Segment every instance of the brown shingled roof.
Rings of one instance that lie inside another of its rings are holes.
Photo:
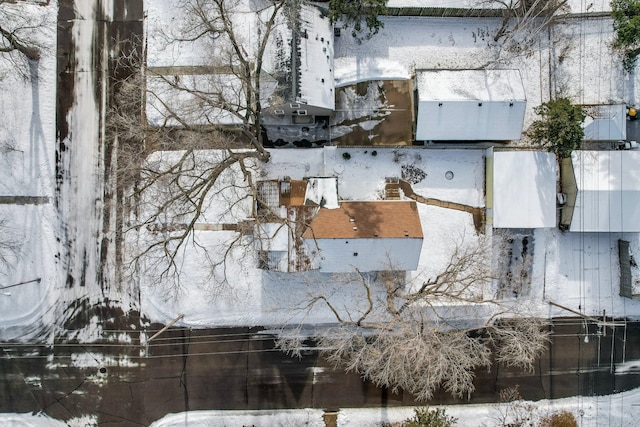
[[[320,209],[303,236],[305,238],[371,238],[375,237],[388,238],[422,238],[423,234],[417,207],[415,201],[373,201],[351,202],[342,201],[338,209]]]

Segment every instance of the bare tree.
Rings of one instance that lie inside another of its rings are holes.
[[[119,145],[119,187],[126,186],[124,231],[138,248],[125,262],[135,271],[154,271],[157,283],[171,284],[165,288],[171,295],[179,291],[186,247],[197,247],[206,259],[216,283],[225,284],[226,258],[238,249],[247,251],[253,239],[254,223],[260,219],[254,210],[255,176],[258,163],[270,160],[264,145],[261,112],[263,89],[263,66],[273,32],[290,19],[285,1],[271,0],[241,3],[235,0],[180,0],[181,25],[156,33],[168,45],[197,46],[208,60],[204,65],[146,68],[142,59],[138,70],[121,82],[109,120],[115,134],[130,143]],[[235,232],[223,247],[214,248],[200,243],[196,230],[212,228]]]
[[[505,41],[523,36],[530,40],[536,38],[534,37],[549,26],[560,12],[568,12],[568,0],[480,0],[479,6],[488,5],[492,7],[499,7],[502,11],[502,20],[501,25],[493,40],[497,42],[502,39]]]
[[[474,370],[489,366],[494,362],[532,370],[536,359],[545,348],[548,337],[545,320],[527,317],[508,302],[493,297],[496,291],[493,281],[497,273],[487,238],[483,237],[472,243],[456,245],[445,268],[438,274],[420,283],[405,282],[403,272],[386,271],[373,276],[356,271],[352,278],[359,282],[363,294],[359,304],[351,302],[347,308],[332,299],[330,295],[318,294],[308,301],[303,310],[312,310],[316,304],[325,304],[334,315],[338,326],[316,331],[308,335],[315,340],[323,355],[337,366],[357,372],[377,385],[397,391],[402,389],[411,393],[419,400],[429,400],[438,386],[457,397],[466,397],[473,391]],[[298,354],[307,335],[298,327],[284,327],[276,343],[284,352]]]
[[[18,260],[22,246],[22,240],[8,219],[0,217],[0,274],[7,274],[12,265]]]
[[[13,71],[24,77],[29,77],[27,64],[40,59],[42,49],[46,47],[42,40],[43,30],[49,23],[50,18],[44,6],[37,6],[25,4],[18,4],[14,1],[6,0],[0,0],[0,52],[4,58],[13,64]],[[28,6],[30,10],[26,10]]]

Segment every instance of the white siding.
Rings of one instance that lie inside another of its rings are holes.
[[[519,70],[423,70],[416,73],[416,79],[418,111],[416,127],[416,140],[422,141],[433,140],[517,140],[521,138],[526,106],[526,97]]]
[[[318,251],[315,255],[314,260],[319,266],[321,272],[350,272],[357,268],[361,271],[382,271],[391,269],[412,271],[417,269],[422,245],[423,238],[375,238],[367,239],[360,238],[356,239],[316,239]],[[313,239],[307,239],[308,248],[316,248]]]
[[[526,106],[526,101],[420,101],[418,107],[418,116],[416,132],[416,140],[422,141],[435,140],[458,140],[462,141],[471,140],[519,140],[521,136]]]

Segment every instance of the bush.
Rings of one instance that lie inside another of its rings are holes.
[[[377,156],[377,151],[375,150],[373,151],[372,151],[371,155],[373,156]]]
[[[613,0],[611,3],[611,14],[614,21],[614,28],[616,35],[613,46],[623,54],[623,64],[624,68],[627,72],[631,72],[635,66],[637,58],[640,53],[640,0]]]
[[[387,14],[387,0],[330,0],[329,5],[329,19],[333,25],[338,21],[342,21],[347,25],[352,26],[352,36],[356,37],[367,28],[368,32],[365,36],[368,38],[377,33],[384,25],[378,16]]]
[[[554,413],[549,416],[543,418],[540,427],[578,427],[578,424],[573,414],[567,411],[559,411],[561,412]]]
[[[342,159],[348,160],[352,157],[351,156],[348,152],[344,152],[342,156],[344,158]]]
[[[423,408],[415,408],[415,415],[411,418],[405,421],[402,425],[404,427],[453,427],[457,421],[456,417],[452,417],[445,414],[445,410],[441,409],[430,410],[427,407]]]
[[[580,148],[584,135],[584,131],[582,126],[585,116],[581,106],[572,104],[571,101],[565,98],[561,98],[544,103],[534,109],[534,110],[541,118],[535,121],[531,126],[531,130],[529,133],[533,141],[553,152],[560,158],[566,158],[570,157],[572,151]]]

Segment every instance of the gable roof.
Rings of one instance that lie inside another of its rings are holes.
[[[320,209],[303,236],[308,239],[369,238],[422,238],[423,234],[417,207],[415,201],[371,201],[349,202],[343,201],[337,209]]]

